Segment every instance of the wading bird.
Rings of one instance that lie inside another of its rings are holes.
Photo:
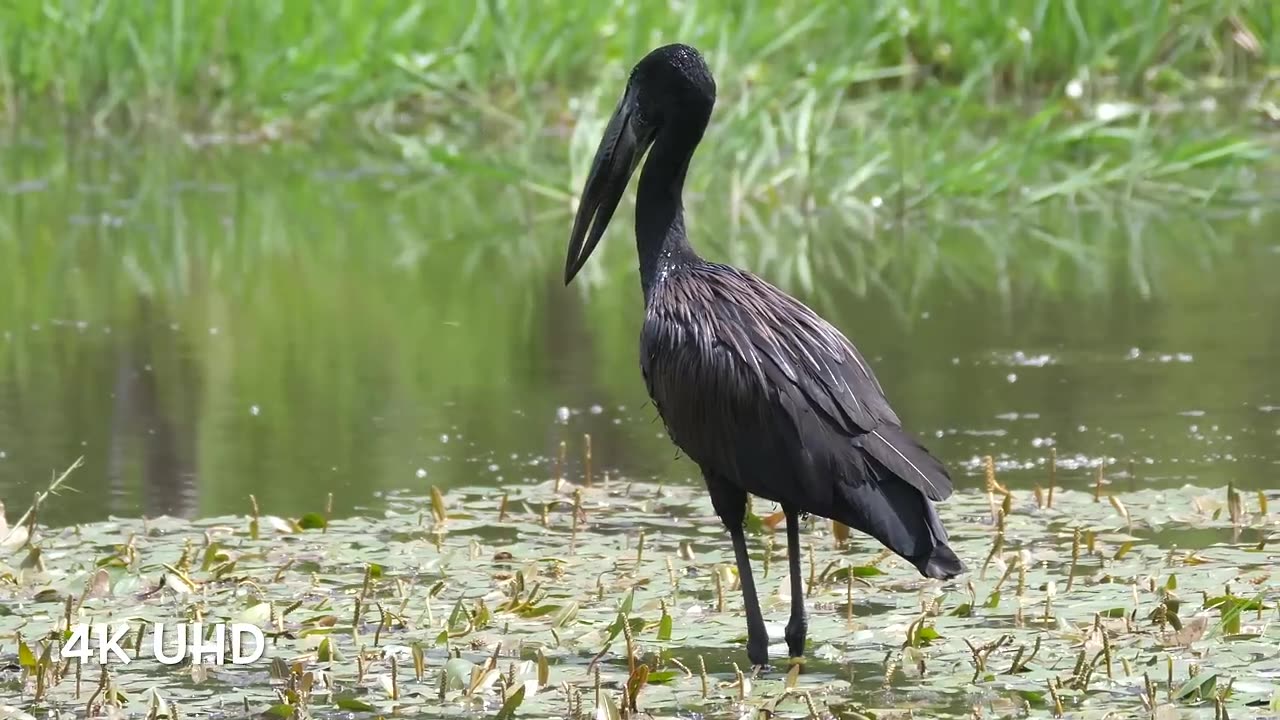
[[[710,120],[717,86],[703,57],[693,48],[678,43],[654,49],[635,66],[594,157],[571,232],[565,270],[567,286],[597,246],[642,156],[649,151],[638,185],[635,230],[645,314],[640,341],[640,363],[647,390],[673,442],[700,467],[715,511],[731,535],[748,625],[747,655],[754,665],[767,665],[769,644],[754,585],[744,533],[747,493],[781,504],[786,520],[792,607],[784,635],[791,657],[803,657],[807,628],[799,553],[799,515],[809,513],[836,521],[870,535],[915,566],[924,577],[948,579],[965,571],[932,504],[952,494],[948,470],[903,429],[866,361],[845,336],[805,305],[751,273],[700,258],[688,242],[683,217],[682,192],[689,162]]]

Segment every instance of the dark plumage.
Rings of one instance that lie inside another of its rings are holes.
[[[708,123],[715,97],[715,84],[702,56],[686,45],[658,47],[637,64],[594,159],[571,236],[565,279],[568,284],[598,243],[642,154],[652,145],[640,179],[636,215],[636,237],[646,309],[640,344],[641,367],[648,390],[673,442],[700,466],[715,508],[732,537],[748,619],[748,655],[755,665],[767,662],[767,640],[751,574],[743,529],[747,493],[780,503],[786,515],[793,609],[785,634],[791,656],[803,655],[807,622],[804,613],[797,526],[801,511],[829,518],[871,535],[931,578],[947,579],[964,571],[964,566],[947,544],[947,535],[932,504],[949,496],[953,486],[946,468],[902,428],[872,371],[856,348],[839,331],[802,303],[748,272],[701,259],[688,243],[680,198],[688,163]]]

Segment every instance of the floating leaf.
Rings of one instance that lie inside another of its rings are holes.
[[[1112,559],[1118,561],[1122,559],[1131,551],[1134,546],[1134,541],[1127,541],[1118,548]]]
[[[683,674],[674,670],[665,670],[661,671],[652,671],[647,674],[647,684],[653,685],[657,685],[670,683],[682,677]]]
[[[831,522],[833,535],[837,541],[842,544],[848,540],[850,536],[850,528],[842,523],[833,520]]]
[[[1218,677],[1218,672],[1206,672],[1192,677],[1179,686],[1174,695],[1175,700],[1183,701],[1195,696],[1203,698],[1208,696],[1212,691]]]
[[[850,576],[857,578],[864,578],[880,576],[885,574],[885,571],[875,566],[853,566],[851,567],[843,567],[831,573],[829,577],[835,582],[848,580]]]
[[[431,501],[431,509],[434,517],[437,523],[443,523],[447,516],[444,497],[436,486],[433,485],[430,489]]]
[[[1036,690],[1029,690],[1021,689],[1015,691],[1017,695],[1025,700],[1029,703],[1036,706],[1047,705],[1047,692]]]
[[[244,610],[235,618],[235,622],[264,626],[270,623],[272,615],[272,607],[270,602],[260,602],[252,605]]]
[[[788,690],[797,687],[801,668],[801,664],[797,663],[791,667],[786,676],[784,685]]]
[[[328,523],[325,517],[319,513],[311,512],[303,515],[297,522],[299,528],[304,530],[315,529],[321,529],[326,528]]]
[[[522,608],[518,613],[521,617],[528,618],[535,618],[559,612],[570,606],[552,605],[548,604]]]
[[[548,660],[540,648],[537,653],[537,682],[539,687],[544,687],[548,684],[550,676],[550,669]]]
[[[505,701],[495,716],[495,720],[509,720],[515,717],[515,713],[518,707],[523,703],[525,696],[525,685],[520,685],[515,690]]]
[[[111,577],[109,572],[105,569],[101,568],[97,568],[90,576],[87,582],[84,597],[85,599],[100,598],[106,597],[110,595],[111,587]]]
[[[472,671],[478,667],[474,662],[461,658],[452,658],[445,663],[444,670],[448,687],[455,689],[460,689],[468,686],[470,682]]]
[[[378,709],[369,703],[352,694],[337,695],[334,699],[334,704],[340,709],[355,712],[374,712]]]
[[[37,720],[34,716],[14,706],[2,704],[0,704],[0,720]]]
[[[552,626],[558,628],[563,628],[568,626],[576,620],[579,609],[579,605],[577,601],[571,601],[563,606],[557,611],[552,619]]]
[[[320,642],[317,651],[317,661],[326,663],[338,661],[341,657],[331,637],[324,637]]]
[[[1114,675],[1129,683],[1149,674],[1163,688],[1166,656],[1185,657],[1220,674],[1214,685],[1178,703],[1207,705],[1235,679],[1226,701],[1234,710],[1269,702],[1270,693],[1242,684],[1271,636],[1274,605],[1269,594],[1275,576],[1268,557],[1229,539],[1237,531],[1206,513],[1179,512],[1179,497],[1207,494],[1194,489],[1122,494],[1134,518],[1156,518],[1162,549],[1116,529],[1113,508],[1080,491],[1058,488],[1051,511],[1014,500],[1004,518],[1005,544],[997,555],[999,571],[916,598],[917,575],[862,534],[852,532],[846,547],[810,542],[803,558],[811,623],[814,663],[786,666],[752,697],[731,666],[744,660],[742,603],[733,589],[732,544],[718,528],[704,490],[635,482],[582,492],[581,506],[593,522],[578,524],[574,554],[566,551],[569,525],[544,528],[528,508],[567,508],[561,492],[534,484],[508,486],[508,519],[496,524],[496,502],[488,490],[450,487],[449,533],[433,526],[428,498],[388,496],[385,518],[348,517],[336,527],[254,543],[243,536],[241,521],[123,520],[40,535],[48,576],[0,567],[0,583],[18,602],[6,603],[11,665],[19,665],[17,631],[42,633],[27,645],[38,668],[63,631],[64,603],[70,593],[73,622],[130,622],[134,628],[174,621],[253,622],[264,630],[269,655],[260,663],[262,679],[235,686],[259,715],[271,707],[312,717],[387,712],[410,718],[445,707],[493,718],[523,688],[523,701],[508,716],[560,716],[568,706],[605,717],[610,702],[661,718],[695,709],[713,720],[739,712],[808,715],[807,695],[818,717],[870,717],[847,699],[876,692],[884,678],[857,673],[841,682],[838,666],[880,667],[886,645],[905,645],[889,659],[894,676],[914,682],[918,672],[943,698],[977,680],[994,716],[1028,704],[1043,715],[1060,703],[1070,709],[1147,717],[1138,693],[1100,692],[1107,671],[1092,623],[1107,617]],[[193,713],[209,709],[190,688],[230,675],[198,664],[174,673],[158,667],[144,646],[133,663],[169,701],[177,691]],[[769,572],[758,567],[757,584],[767,615],[785,622],[789,574],[775,538]],[[623,538],[652,512],[681,519],[649,534],[646,566],[635,568],[636,546]],[[986,495],[959,491],[941,508],[960,517],[986,517]],[[955,532],[951,543],[965,559],[989,555],[992,537],[981,532]],[[1073,587],[1064,591],[1071,555],[1037,550],[1061,545],[1079,526],[1081,540]],[[66,677],[47,687],[49,702],[84,707]],[[90,578],[109,579],[114,593],[75,610]],[[156,592],[157,579],[190,577],[196,590],[184,596]],[[847,617],[848,580],[861,578],[870,591],[856,598],[857,618]],[[945,701],[928,694],[913,700],[921,716],[942,714]],[[716,577],[724,568],[725,613],[716,612]],[[57,604],[31,602],[39,590],[55,591]],[[22,666],[21,678],[34,693],[39,675]],[[373,711],[342,708],[347,697],[379,708]],[[1184,562],[1201,543],[1201,567]],[[397,697],[383,703],[378,689],[393,686]],[[775,656],[784,633],[769,627]],[[629,626],[633,656],[619,646]],[[92,692],[99,680],[91,673],[80,682]],[[1090,670],[1072,671],[1081,651]],[[1025,548],[1034,554],[1024,565],[1014,555]],[[132,655],[139,634],[131,631],[126,642]],[[1123,542],[1135,543],[1126,555],[1114,557]],[[1254,513],[1240,519],[1268,529]],[[991,647],[983,669],[973,659]],[[207,572],[196,569],[203,556],[212,562]],[[704,660],[707,701],[693,701],[702,694]],[[1084,551],[1089,536],[1096,537],[1096,551]]]
[[[18,650],[19,664],[21,667],[33,670],[38,666],[37,657],[25,640],[20,640],[18,644]]]
[[[767,528],[770,531],[775,531],[780,524],[785,520],[785,511],[777,511],[766,516],[760,519],[760,525],[758,529],[762,531]]]
[[[1204,609],[1219,609],[1220,619],[1217,629],[1228,635],[1238,635],[1241,631],[1240,616],[1245,611],[1255,611],[1263,609],[1261,602],[1262,592],[1253,598],[1248,598],[1226,595],[1206,599]]]
[[[424,677],[426,669],[426,658],[424,646],[419,642],[414,642],[411,647],[411,653],[414,669],[415,676],[420,680]]]
[[[32,546],[29,550],[26,556],[21,562],[19,566],[22,570],[35,569],[40,569],[43,563],[42,556],[42,549],[37,546]]]
[[[915,634],[915,641],[921,644],[927,644],[941,637],[937,630],[929,626],[921,626]]]
[[[611,692],[602,692],[600,695],[600,702],[597,707],[596,716],[597,720],[621,720],[621,715],[615,702]]]

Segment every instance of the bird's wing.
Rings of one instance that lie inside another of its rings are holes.
[[[901,422],[888,403],[881,386],[863,356],[842,333],[808,307],[758,277],[727,266],[720,266],[717,272],[707,273],[707,279],[724,301],[716,306],[736,317],[717,326],[718,339],[732,348],[757,376],[762,387],[793,396],[786,400],[779,396],[779,407],[794,415],[797,401],[818,416],[829,427],[844,435],[896,475],[934,500],[944,499],[952,493],[951,479],[942,464],[901,428]]]

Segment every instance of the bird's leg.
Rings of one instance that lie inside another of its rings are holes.
[[[744,532],[744,525],[746,505],[746,492],[731,483],[708,475],[706,479],[713,506],[729,533],[732,541],[739,578],[741,585],[747,622],[747,652],[750,662],[757,666],[767,665],[768,659],[768,639],[754,583]]]
[[[790,657],[803,657],[805,648],[807,631],[807,616],[804,603],[805,598],[801,571],[799,539],[799,512],[793,507],[784,506],[787,534],[791,600],[791,614],[785,630],[785,637]]]
[[[744,535],[742,523],[740,521],[736,527],[731,527],[730,532],[734,547],[736,563],[742,590],[748,629],[747,651],[749,659],[753,665],[762,666],[768,664],[768,638],[759,604],[754,582]]]

